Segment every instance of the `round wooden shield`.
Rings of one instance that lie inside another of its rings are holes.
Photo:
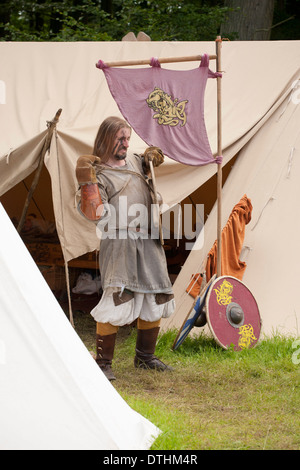
[[[231,346],[236,350],[240,350],[254,347],[260,337],[261,325],[261,319],[257,303],[249,289],[239,280],[230,276],[221,276],[215,280],[211,286],[206,298],[206,312],[207,322],[213,336],[218,344],[226,350]]]

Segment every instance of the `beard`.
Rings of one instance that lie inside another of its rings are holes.
[[[121,155],[119,154],[117,154],[114,156],[116,160],[120,161],[125,159],[127,155],[127,153]]]
[[[120,161],[125,159],[127,155],[127,151],[126,147],[124,147],[119,143],[117,143],[113,149],[112,151],[112,155],[116,160]],[[125,152],[122,152],[122,150],[124,151],[125,149]]]

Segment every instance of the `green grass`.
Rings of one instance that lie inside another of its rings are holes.
[[[176,336],[177,331],[170,331],[160,337],[155,354],[174,368],[173,372],[162,372],[138,370],[134,369],[133,362],[136,334],[136,329],[124,328],[119,330],[113,367],[117,380],[113,382],[115,388],[131,407],[159,427],[162,432],[152,446],[152,450],[233,450],[238,449],[296,450],[300,449],[300,394],[299,381],[300,365],[292,362],[294,338],[284,337],[274,334],[272,338],[262,339],[256,348],[237,352],[220,348],[213,339],[202,335],[194,339],[189,336],[176,352],[171,347]],[[95,325],[88,315],[75,313],[75,328],[90,351],[94,351]]]

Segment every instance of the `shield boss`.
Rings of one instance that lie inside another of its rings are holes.
[[[233,345],[235,350],[240,350],[254,347],[259,339],[261,328],[261,319],[257,303],[249,289],[242,282],[235,278],[230,276],[221,276],[214,281],[211,286],[206,299],[206,315],[208,324],[213,336],[219,345],[225,349]]]

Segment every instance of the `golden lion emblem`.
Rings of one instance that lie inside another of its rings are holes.
[[[179,101],[177,98],[172,100],[171,96],[156,86],[153,91],[149,95],[146,101],[149,107],[154,110],[156,114],[154,114],[152,118],[157,119],[158,124],[163,125],[176,126],[181,122],[181,127],[185,125],[187,120],[185,110],[185,106],[188,100]]]
[[[242,335],[240,336],[238,344],[241,349],[245,349],[250,347],[252,342],[256,340],[257,339],[254,334],[253,328],[251,324],[247,324],[249,325],[244,325],[239,328],[239,335]]]
[[[219,305],[227,305],[231,303],[232,298],[231,294],[233,290],[233,286],[230,282],[225,279],[219,288],[213,289],[216,293],[217,301]]]

